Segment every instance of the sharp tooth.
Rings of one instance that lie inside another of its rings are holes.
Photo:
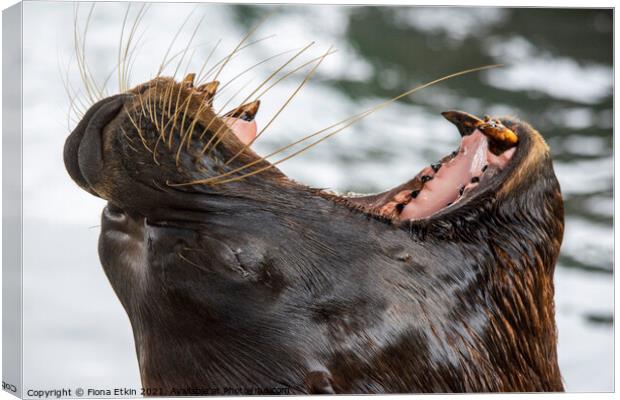
[[[441,112],[442,116],[455,125],[458,129],[462,137],[463,136],[467,136],[471,134],[483,121],[476,117],[472,115],[462,111],[448,111],[446,112]]]
[[[486,136],[494,142],[500,147],[506,149],[512,147],[516,145],[518,141],[518,136],[511,130],[503,125],[500,121],[494,120],[490,120],[478,126],[479,130]]]
[[[212,105],[213,101],[213,99],[216,93],[220,83],[219,81],[213,81],[198,86],[196,89],[200,93],[204,94],[204,101],[205,101],[210,105]]]
[[[433,163],[435,164],[431,164],[431,166],[432,170],[436,173],[438,172],[442,165],[441,163]]]
[[[181,85],[188,88],[192,88],[194,83],[194,81],[196,74],[194,73],[188,73],[181,83]]]
[[[488,148],[491,153],[498,156],[509,149],[516,146],[518,142],[518,136],[513,131],[506,127],[498,120],[490,119],[477,127],[488,139]]]
[[[229,117],[238,118],[247,121],[251,121],[254,119],[260,105],[260,100],[257,100],[250,103],[245,104],[239,107],[224,114],[224,117]]]

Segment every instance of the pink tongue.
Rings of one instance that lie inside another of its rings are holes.
[[[411,200],[404,208],[400,216],[401,219],[418,219],[428,217],[458,199],[461,188],[468,187],[473,177],[481,177],[483,166],[488,165],[502,168],[507,164],[515,150],[514,147],[497,157],[488,151],[488,141],[478,129],[470,135],[463,138],[461,144],[458,155],[450,161],[444,164],[434,176],[432,180],[428,181],[415,199]]]
[[[227,117],[223,119],[228,126],[229,126],[236,135],[240,141],[246,145],[250,144],[253,141],[257,134],[257,125],[255,120],[249,122],[238,118]]]

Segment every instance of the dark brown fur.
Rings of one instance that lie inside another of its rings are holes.
[[[244,148],[215,115],[178,85],[162,78],[94,106],[68,139],[64,154],[68,171],[80,186],[110,202],[103,214],[99,253],[105,272],[129,316],[134,333],[143,386],[153,389],[149,394],[233,394],[233,387],[247,393],[359,393],[563,391],[557,360],[553,275],[563,233],[562,199],[547,146],[537,132],[525,123],[510,117],[501,121],[519,135],[519,143],[511,164],[479,188],[477,193],[425,220],[402,223],[372,212],[368,206],[382,197],[347,199],[294,183],[275,168],[228,184],[175,185],[216,176],[259,159],[249,148],[229,165],[224,162]],[[163,142],[149,113],[139,110],[145,105],[165,122],[171,119],[164,100],[180,93],[180,102],[187,109],[184,129],[180,120],[171,129],[172,144]],[[180,152],[180,163],[175,162],[181,130],[186,129],[197,118],[189,148]],[[200,157],[200,149],[219,129],[223,139],[216,148]],[[269,165],[264,160],[229,178]],[[210,128],[201,140],[200,132],[211,123]]]

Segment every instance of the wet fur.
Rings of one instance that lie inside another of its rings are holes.
[[[135,97],[128,96],[123,109],[136,111],[132,122],[121,111],[103,130],[103,169],[94,183],[83,177],[91,173],[72,161],[87,125],[75,129],[65,148],[68,171],[80,186],[110,202],[103,214],[99,251],[102,265],[132,324],[143,386],[156,389],[153,394],[183,394],[183,389],[240,388],[267,393],[270,389],[287,388],[293,393],[364,393],[546,391],[563,391],[557,360],[553,296],[553,273],[563,233],[562,199],[546,144],[530,126],[513,118],[501,121],[519,135],[520,143],[511,166],[492,179],[476,196],[423,221],[395,223],[390,219],[362,211],[361,204],[296,184],[274,168],[226,185],[172,186],[168,183],[199,179],[207,171],[226,172],[257,158],[250,150],[229,166],[222,164],[241,147],[232,134],[205,160],[191,150],[182,153],[180,167],[174,160],[175,151],[159,146],[159,165],[154,164],[151,150],[160,133],[146,118],[139,125],[148,146],[141,147],[134,123],[139,113]],[[118,133],[121,129],[131,133],[132,143]],[[178,142],[181,129],[175,124],[172,134]],[[196,126],[195,140],[207,120]]]

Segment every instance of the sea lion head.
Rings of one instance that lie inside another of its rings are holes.
[[[94,104],[68,138],[64,150],[66,167],[73,179],[85,190],[108,201],[112,208],[140,218],[139,229],[149,229],[150,253],[144,256],[144,233],[135,234],[136,262],[148,264],[135,269],[148,275],[149,294],[140,295],[132,288],[148,284],[142,279],[129,280],[124,272],[111,272],[116,254],[129,244],[104,235],[100,253],[113,285],[133,322],[144,382],[168,385],[180,376],[165,377],[166,365],[179,365],[173,354],[157,354],[170,340],[188,347],[187,354],[209,353],[214,345],[241,356],[233,369],[272,381],[273,369],[294,381],[304,361],[330,371],[335,392],[360,392],[368,389],[361,379],[369,370],[385,391],[438,391],[563,390],[556,355],[553,301],[553,273],[563,234],[563,205],[548,146],[537,130],[515,117],[476,117],[461,111],[446,112],[443,116],[456,125],[462,137],[458,149],[391,190],[371,196],[343,196],[295,183],[249,147],[257,131],[252,122],[259,103],[252,102],[221,116],[211,106],[217,82],[194,86],[192,74],[180,82],[161,77]],[[187,334],[207,335],[209,340],[181,342]],[[149,323],[151,312],[161,322],[166,314],[175,324]],[[478,365],[473,379],[464,365]],[[251,349],[238,344],[250,336]],[[411,376],[393,372],[408,370]]]

